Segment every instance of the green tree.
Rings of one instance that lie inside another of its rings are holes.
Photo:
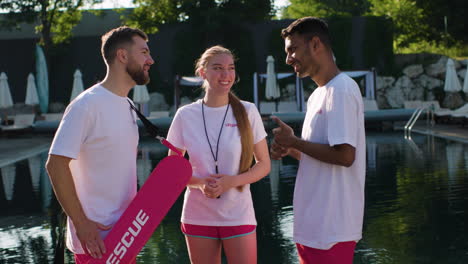
[[[468,19],[465,17],[468,12],[467,0],[452,0],[448,1],[442,0],[416,0],[417,5],[424,9],[426,15],[424,21],[428,26],[430,30],[430,38],[439,41],[445,41],[450,38],[468,43],[468,34],[466,34],[466,28],[468,28]],[[444,17],[447,19],[447,25],[445,25]]]
[[[2,0],[0,3],[0,8],[8,12],[6,20],[1,21],[1,26],[11,29],[19,27],[21,23],[37,23],[36,31],[39,35],[40,43],[44,49],[47,57],[52,47],[55,44],[61,43],[67,40],[71,37],[73,27],[77,25],[81,19],[81,8],[86,4],[93,4],[99,0]]]
[[[357,1],[349,0],[290,0],[290,5],[283,10],[282,14],[282,18],[298,18],[308,16],[322,17],[339,16],[359,16],[363,14],[368,10],[369,6],[369,2],[366,0],[355,0]]]
[[[201,26],[215,28],[227,22],[250,21],[260,21],[270,19],[273,14],[273,8],[270,0],[156,0],[134,0],[137,7],[127,18],[127,24],[140,28],[148,33],[156,33],[161,25],[170,23],[187,21],[196,25]]]
[[[418,7],[415,0],[368,0],[371,4],[369,14],[377,16],[383,16],[391,18],[394,24],[394,48],[397,50],[402,47],[406,47],[411,43],[427,39],[429,31],[428,25],[424,21],[426,16],[424,9]]]

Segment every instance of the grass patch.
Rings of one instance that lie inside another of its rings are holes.
[[[412,43],[407,47],[400,48],[398,47],[395,48],[395,52],[401,54],[420,53],[425,52],[435,54],[439,54],[447,56],[459,60],[468,59],[468,43],[456,42],[450,45],[438,43],[431,41],[422,41],[417,43]]]

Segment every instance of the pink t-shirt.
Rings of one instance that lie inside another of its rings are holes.
[[[256,225],[256,222],[249,185],[245,185],[241,193],[235,187],[227,191],[218,199],[206,198],[199,189],[188,187],[186,191],[181,221],[188,224],[218,226]],[[189,155],[194,177],[204,178],[215,173],[215,163],[206,138],[203,122],[201,100],[180,108],[176,114],[169,130],[167,138],[172,144],[178,148],[186,150]],[[241,143],[236,121],[230,106],[229,108],[219,142],[218,159],[218,168],[220,174],[234,175],[238,174],[241,151]],[[223,119],[227,106],[213,108],[205,105],[204,110],[208,136],[214,153],[216,153],[216,144]],[[245,101],[241,101],[246,109],[253,132],[254,145],[265,138],[266,134],[260,115],[254,104]]]

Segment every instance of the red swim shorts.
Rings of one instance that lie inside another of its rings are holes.
[[[320,264],[324,263],[331,264],[352,264],[353,262],[354,250],[356,245],[356,241],[349,241],[347,242],[341,242],[336,244],[331,248],[327,250],[318,249],[309,247],[296,243],[297,248],[300,262],[300,264]]]
[[[256,229],[255,225],[226,226],[208,226],[194,225],[183,223],[181,223],[181,229],[184,235],[188,236],[205,238],[212,239],[218,239],[223,240],[238,237],[245,236],[254,233]]]

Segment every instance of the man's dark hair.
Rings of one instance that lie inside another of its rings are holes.
[[[330,37],[327,23],[323,20],[319,18],[315,17],[305,17],[296,20],[292,23],[286,28],[282,30],[281,35],[284,39],[296,33],[302,36],[307,40],[311,39],[316,35],[326,47],[331,48],[331,39]]]
[[[101,38],[102,45],[101,48],[101,52],[104,59],[108,64],[111,64],[115,58],[117,49],[124,48],[124,46],[133,44],[133,37],[138,36],[142,38],[146,41],[148,41],[147,35],[142,31],[140,29],[132,28],[126,26],[122,26],[111,30],[103,35]]]

